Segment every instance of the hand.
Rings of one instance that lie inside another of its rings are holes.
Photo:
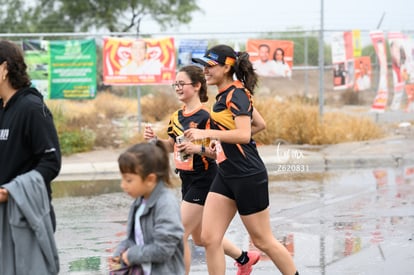
[[[188,141],[185,141],[179,144],[177,142],[177,147],[178,151],[183,152],[187,154],[196,154],[200,152],[201,150],[201,145],[197,145],[193,143]]]
[[[112,270],[116,270],[121,268],[120,257],[118,256],[116,257],[109,257],[108,261],[109,269]]]
[[[0,188],[0,203],[4,203],[8,201],[8,190],[3,188]]]
[[[130,265],[128,259],[127,255],[128,251],[128,250],[124,252],[121,254],[122,261],[128,266]]]
[[[156,138],[156,136],[150,124],[148,124],[145,126],[144,133],[144,139],[148,141],[149,140]]]
[[[206,131],[204,130],[194,128],[190,128],[190,129],[185,130],[184,134],[185,136],[189,141],[200,140],[207,138],[209,137],[206,135]]]
[[[218,141],[214,139],[210,141],[209,148],[212,152],[216,152],[216,144]]]

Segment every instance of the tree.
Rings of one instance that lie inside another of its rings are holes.
[[[159,24],[162,30],[178,24],[185,24],[191,22],[192,18],[191,14],[196,11],[200,11],[200,9],[196,4],[196,0],[121,0],[117,1],[107,0],[0,0],[1,9],[0,20],[0,27],[3,33],[46,32],[93,32],[100,30],[114,32],[127,32],[135,29],[140,32],[141,23],[143,19],[150,19]]]

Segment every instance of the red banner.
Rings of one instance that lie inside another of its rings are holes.
[[[104,83],[108,85],[139,85],[162,84],[171,84],[175,78],[176,62],[174,38],[154,39],[136,39],[116,38],[104,37],[103,58],[103,73]]]

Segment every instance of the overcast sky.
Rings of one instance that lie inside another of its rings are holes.
[[[239,32],[259,32],[284,31],[295,27],[299,27],[305,30],[320,30],[321,0],[287,0],[283,1],[277,0],[197,0],[204,13],[194,13],[192,24],[174,29],[169,29],[168,32],[214,33]],[[324,30],[349,30],[353,29],[370,30],[376,29],[383,14],[385,15],[380,28],[385,31],[395,31],[414,30],[414,0],[324,0]],[[157,26],[143,22],[142,32],[157,32]]]

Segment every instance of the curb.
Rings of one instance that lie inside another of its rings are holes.
[[[414,139],[409,139],[402,136],[396,136],[390,138],[361,142],[354,142],[331,145],[322,147],[320,146],[298,145],[273,145],[259,146],[258,150],[266,167],[270,175],[292,173],[309,173],[322,172],[330,170],[374,168],[385,167],[393,167],[395,168],[409,166],[414,164]],[[116,160],[119,154],[119,150],[103,150],[98,152],[89,152],[63,158],[61,171],[55,181],[108,180],[120,178],[118,165]]]

